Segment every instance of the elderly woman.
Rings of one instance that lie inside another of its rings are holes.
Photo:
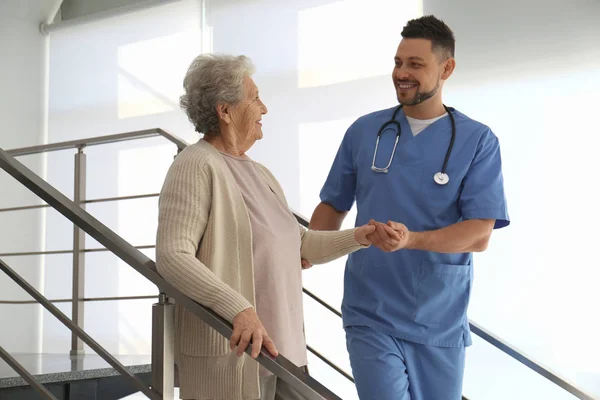
[[[233,335],[229,341],[182,307],[177,308],[176,327],[176,361],[179,370],[181,399],[226,400],[267,399],[302,399],[291,387],[261,368],[256,361],[243,353],[252,340],[252,357],[257,358],[262,345],[274,356],[280,352],[298,366],[306,366],[307,358],[303,326],[301,258],[312,264],[325,263],[369,245],[375,226],[367,225],[351,230],[328,232],[307,231],[300,227],[289,210],[281,187],[271,172],[247,156],[246,152],[263,136],[261,119],[267,110],[252,79],[253,65],[245,56],[201,55],[193,61],[184,79],[185,94],[181,98],[181,105],[198,132],[205,134],[203,139],[181,152],[170,168],[160,195],[157,243],[157,266],[161,275],[195,301],[210,308],[233,324]]]

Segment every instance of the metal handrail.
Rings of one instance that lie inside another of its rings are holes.
[[[119,201],[150,198],[158,197],[160,193],[151,193],[149,194],[144,194],[124,196],[118,196],[105,198],[89,199],[81,201],[82,204],[89,204]],[[51,206],[47,204],[41,204],[37,205],[33,205],[23,206],[4,208],[0,208],[0,213],[5,212],[9,212],[29,210],[36,209],[47,208],[51,208]]]
[[[138,300],[153,299],[157,299],[159,295],[157,293],[156,295],[134,296],[128,296],[106,297],[84,298],[80,301],[87,302],[115,301],[126,300]],[[31,300],[0,300],[0,304],[15,305],[37,304],[37,301]],[[73,298],[63,299],[48,299],[49,302],[54,303],[61,303],[72,302]]]
[[[144,130],[134,131],[118,134],[87,138],[70,141],[59,142],[51,144],[40,145],[14,149],[5,152],[13,157],[20,156],[29,155],[62,150],[83,148],[91,146],[108,144],[126,141],[136,140],[162,136],[176,145],[179,150],[182,150],[189,144],[184,141],[160,128],[153,128]]]
[[[355,381],[353,377],[348,373],[331,361],[317,351],[313,348],[311,346],[307,345],[307,349],[325,363],[337,372],[353,383],[355,383]]]
[[[152,133],[156,130],[147,130],[78,140],[11,150],[7,152],[14,156],[34,154],[43,152],[54,151],[77,148],[81,148],[86,146],[113,143],[127,140],[140,139],[156,136],[157,134],[165,137],[177,145],[179,151],[183,150],[187,145],[184,141],[170,134],[157,127],[156,133]],[[86,204],[136,199],[158,197],[159,193],[137,195],[85,200],[81,201],[82,204]],[[74,250],[60,250],[56,251],[30,252],[8,253],[0,254],[0,257],[43,255],[70,254]],[[308,350],[338,372],[353,382],[353,378],[339,367],[309,346],[307,346]],[[0,213],[5,212],[38,209],[52,207],[48,204],[35,205],[6,208],[0,209]],[[36,303],[35,301],[0,301],[0,304],[29,304]],[[82,252],[109,251],[105,249],[81,249]],[[149,246],[138,246],[137,249],[148,249],[156,247],[149,244]],[[59,299],[52,302],[67,302],[72,301],[72,299]],[[94,300],[84,298],[83,301],[92,301]]]
[[[95,203],[136,199],[158,197],[160,193],[147,194],[94,199],[84,201],[81,203]],[[307,345],[307,350],[316,356],[333,369],[345,377],[354,384],[353,377],[330,360],[318,352],[313,347]],[[81,300],[85,302],[90,301],[124,300],[137,299],[144,299],[155,298],[158,296],[131,296],[129,297],[97,298],[85,298]],[[47,204],[42,205],[17,207],[0,209],[0,212],[11,211],[16,211],[51,207]],[[27,252],[25,253],[10,253],[0,254],[0,257],[13,256],[27,256],[34,255],[49,254],[49,252]],[[303,288],[304,292],[318,302],[334,313],[338,312],[309,291]],[[0,300],[0,304],[9,304],[13,305],[18,304],[36,304],[36,301],[12,301]],[[56,300],[49,300],[53,303],[62,303],[71,302],[73,299],[54,299]],[[65,254],[72,253],[72,250],[60,250],[51,252],[50,254]],[[82,249],[83,252],[98,251],[109,251],[105,249]],[[153,244],[146,246],[140,246],[137,248],[154,248]],[[298,215],[295,211],[294,214],[297,218],[304,218]]]
[[[78,326],[74,323],[45,297],[7,265],[5,262],[0,259],[0,269],[29,294],[40,304],[45,308],[69,329],[73,332],[85,343],[89,346],[109,364],[123,376],[127,377],[135,386],[149,398],[155,400],[161,400],[160,396],[149,388],[141,379],[133,374],[122,364]]]
[[[78,140],[11,150],[6,152],[0,149],[0,153],[15,156],[34,154],[44,152],[62,150],[72,148],[82,148],[87,146],[104,144],[160,136],[164,137],[177,145],[179,152],[187,146],[186,142],[170,134],[159,128]],[[485,330],[472,321],[468,321],[472,332],[500,350],[579,398],[593,400],[592,397],[538,363],[534,361],[510,345]],[[341,317],[341,313],[312,293],[304,289],[305,293],[337,315]],[[0,254],[0,256],[20,255],[59,254],[72,253],[72,251],[53,251],[49,252],[41,252]],[[0,210],[0,212],[7,210],[12,211],[52,206],[76,224],[80,225],[55,206],[49,205],[29,206]],[[294,211],[294,216],[301,225],[308,227],[309,223],[306,217]],[[85,203],[107,201],[114,201],[124,199],[115,197],[105,199],[89,200]],[[137,196],[126,196],[130,198],[155,197],[157,193]],[[24,183],[19,178],[15,177],[36,194],[44,199],[35,189]],[[86,249],[85,252],[108,251],[108,249]],[[137,249],[152,248],[156,246],[138,246]],[[85,229],[87,233],[96,238]]]
[[[27,256],[50,255],[70,254],[74,252],[74,250],[51,250],[47,251],[27,252],[0,253],[0,257],[8,257]],[[79,250],[84,253],[107,252],[112,250],[105,248],[88,248]],[[153,245],[143,245],[139,246],[133,246],[138,250],[154,249],[157,246]]]
[[[594,400],[594,398],[565,379],[560,377],[548,368],[543,366],[539,363],[526,356],[523,352],[518,351],[515,347],[510,345],[498,337],[487,331],[471,320],[469,322],[471,332],[509,356],[523,364],[540,375],[546,378],[558,386],[580,399],[589,400]],[[307,289],[303,287],[303,292],[341,319],[342,313]],[[299,223],[305,227],[309,227],[309,222],[303,217],[295,213],[294,214]]]
[[[353,383],[355,383],[354,378],[349,374],[324,356],[316,351],[311,347],[307,345],[308,350],[332,368],[345,377]],[[342,316],[341,312],[340,312],[320,298],[307,289],[303,287],[303,293],[307,295],[317,302],[322,306],[341,318]],[[298,218],[303,218],[295,214],[293,214]]]
[[[230,323],[209,309],[199,304],[186,296],[157,273],[156,266],[154,262],[69,199],[6,152],[0,148],[0,167],[79,227],[157,286],[161,292],[174,299],[179,305],[183,306],[225,337],[231,337],[232,327]],[[273,359],[263,348],[257,361],[295,389],[309,400],[339,400],[338,396],[281,355]],[[248,354],[252,349],[247,349]]]
[[[334,308],[334,307],[330,305],[323,300],[307,289],[303,287],[303,292],[316,301],[325,308],[339,317],[342,318],[342,313]]]
[[[543,377],[572,394],[579,399],[594,400],[594,397],[578,388],[573,384],[562,378],[548,368],[526,356],[523,352],[508,344],[497,336],[487,331],[474,322],[470,320],[470,328],[472,332],[504,353],[523,364]]]
[[[48,400],[59,400],[51,393],[36,379],[15,359],[0,345],[0,357],[27,382],[43,397]]]

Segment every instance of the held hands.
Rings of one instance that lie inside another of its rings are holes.
[[[371,245],[371,241],[368,239],[368,235],[372,234],[376,231],[376,226],[370,224],[366,224],[356,229],[354,233],[354,237],[355,241],[364,246],[368,246]],[[302,259],[301,264],[303,269],[308,269],[313,266],[306,260]]]
[[[251,356],[256,359],[260,353],[262,345],[274,358],[279,354],[275,345],[267,333],[256,312],[253,308],[247,308],[235,316],[233,320],[233,333],[230,342],[230,347],[233,351],[237,346],[237,353],[238,357],[242,356],[252,340],[252,351]]]
[[[367,236],[367,238],[371,243],[373,245],[386,252],[391,252],[403,249],[408,247],[411,237],[411,233],[405,225],[397,222],[390,221],[386,224],[373,220],[369,220],[369,226],[375,226],[375,231]]]
[[[405,225],[397,222],[390,221],[386,224],[370,219],[369,223],[362,226],[355,230],[354,235],[355,241],[364,246],[372,245],[386,252],[390,252],[399,250],[408,247],[411,237],[411,233]],[[313,266],[307,260],[301,259],[302,269],[308,269]]]
[[[354,233],[354,239],[360,244],[364,246],[368,246],[372,244],[372,241],[368,237],[375,233],[376,229],[376,225],[368,223],[356,229]]]
[[[368,224],[366,224],[358,228],[355,232],[355,240],[362,245],[372,245],[386,252],[396,251],[407,247],[412,234],[405,225],[391,221],[386,224],[371,219]]]

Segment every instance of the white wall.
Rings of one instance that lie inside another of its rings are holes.
[[[52,32],[50,42],[50,100],[48,141],[53,142],[160,127],[192,142],[199,139],[178,107],[182,78],[192,58],[199,53],[201,42],[199,1],[184,0],[138,12]],[[88,182],[87,195],[89,199],[150,193],[158,193],[167,170],[176,152],[175,146],[161,138],[87,148]],[[152,299],[113,302],[90,302],[85,304],[85,329],[110,351],[119,354],[150,354]],[[86,258],[86,297],[139,296],[156,294],[157,290],[135,271],[109,253],[89,253]],[[156,198],[146,199],[88,205],[87,210],[134,245],[154,245],[157,219]],[[46,261],[45,288],[56,297],[69,297],[71,292],[71,259],[66,256],[50,256]],[[73,150],[48,155],[48,181],[69,196],[73,191]],[[49,250],[71,249],[71,227],[63,217],[51,211],[48,216],[45,238]],[[69,332],[51,318],[46,318],[43,340],[43,352],[62,353],[69,351]],[[89,248],[102,247],[89,237],[85,246]],[[71,314],[70,306],[64,303],[61,308],[67,315]],[[153,251],[147,251],[148,256],[153,257]]]
[[[506,186],[513,225],[495,233],[489,252],[476,257],[476,279],[470,317],[590,392],[600,395],[600,383],[597,304],[598,263],[592,251],[598,217],[594,210],[599,198],[593,188],[594,155],[599,143],[592,124],[600,86],[599,66],[600,8],[598,1],[512,0],[499,5],[471,0],[448,3],[438,0],[377,0],[372,2],[316,0],[298,2],[222,0],[210,2],[209,17],[213,51],[249,55],[257,65],[256,81],[270,111],[264,120],[265,139],[252,149],[252,156],[269,166],[281,181],[292,206],[309,216],[318,202],[318,193],[346,127],[359,115],[396,104],[390,78],[393,56],[405,21],[426,12],[443,17],[456,32],[458,69],[446,88],[446,103],[491,126],[502,142]],[[185,68],[200,47],[198,2],[190,0],[127,16],[54,33],[51,41],[50,142],[159,126],[192,141],[197,138],[176,105]],[[149,142],[89,149],[90,198],[157,191],[173,153],[173,147],[155,139]],[[469,354],[464,393],[475,399],[561,399],[569,396],[477,339]],[[148,352],[150,302],[122,303],[88,305],[86,325],[111,350],[123,353]],[[155,203],[151,200],[90,207],[91,211],[135,244],[149,244],[154,239]],[[95,296],[147,294],[151,289],[119,262],[106,255],[88,256],[88,293]],[[306,300],[306,315],[308,342],[348,370],[341,322]],[[313,269],[304,275],[306,286],[337,307],[341,302],[343,261]],[[49,158],[49,181],[67,192],[72,192],[72,154],[57,154]],[[352,387],[313,359],[310,371],[345,399],[357,398]],[[48,261],[45,286],[57,290],[57,297],[70,293],[59,282],[69,274],[68,260]],[[70,247],[69,228],[49,213],[46,239],[50,248]],[[44,350],[53,352],[68,349],[67,336],[52,328],[45,331]],[[114,314],[118,315],[117,324],[110,323]]]
[[[594,127],[596,106],[600,103],[600,24],[600,3],[596,1],[515,1],[493,4],[464,1],[468,16],[443,1],[425,2],[424,11],[439,13],[455,28],[459,43],[459,66],[457,75],[447,90],[449,102],[492,126],[501,141],[510,212],[513,223],[508,229],[496,233],[489,251],[476,258],[476,282],[469,314],[474,320],[581,387],[600,397],[600,343],[600,319],[597,310],[600,299],[597,284],[600,280],[600,264],[594,252],[596,234],[593,228],[600,223],[600,217],[595,211],[600,198],[587,177],[587,171],[595,169],[595,150],[600,144],[600,140]],[[474,398],[507,398],[501,391],[494,397],[487,391],[496,386],[476,384],[467,379]],[[504,389],[510,393],[533,397],[527,380],[516,381]],[[474,367],[472,377],[481,376]],[[476,361],[477,351],[470,353]]]
[[[46,126],[45,109],[46,90],[45,79],[47,48],[47,38],[40,34],[38,24],[46,19],[57,0],[8,0],[0,2],[0,85],[2,92],[0,99],[0,147],[6,150],[44,143]],[[0,320],[4,321],[0,330],[0,345],[12,352],[33,352],[40,351],[41,307],[32,305],[0,305]],[[44,222],[44,212],[39,210],[0,213],[0,253],[40,251],[44,249],[44,239],[41,233]],[[0,169],[0,208],[39,204],[38,198],[22,186],[5,172]],[[43,258],[29,256],[25,257],[3,257],[1,258],[39,290],[43,276],[42,266]],[[4,274],[0,274],[0,300],[31,300],[29,296]],[[45,158],[41,156],[26,156],[18,159],[39,174],[45,174]]]
[[[456,33],[458,69],[446,88],[446,102],[491,126],[501,140],[509,208],[513,222],[509,228],[495,233],[490,250],[476,257],[476,280],[470,315],[474,320],[580,386],[600,396],[599,344],[600,324],[597,309],[600,299],[597,289],[600,265],[593,251],[599,217],[595,210],[599,200],[589,171],[596,170],[595,153],[600,143],[593,124],[600,91],[600,5],[597,1],[515,0],[496,4],[471,0],[375,1],[367,3],[355,0],[286,2],[264,0],[244,1],[227,0],[212,3],[208,21],[213,29],[214,51],[249,54],[258,66],[256,79],[270,113],[264,119],[265,139],[254,147],[253,156],[269,165],[281,181],[292,205],[309,217],[318,201],[318,194],[346,127],[359,115],[396,104],[390,78],[393,58],[404,22],[419,13],[432,13],[445,19]],[[565,398],[562,392],[479,340],[470,350],[464,392],[472,397],[490,399]],[[307,300],[306,314],[309,343],[348,369],[341,323]],[[316,268],[305,274],[305,285],[337,307],[341,302],[343,261]],[[311,370],[332,383],[332,375],[314,366]],[[350,389],[336,385],[343,398],[351,398]],[[498,376],[508,377],[496,383]]]

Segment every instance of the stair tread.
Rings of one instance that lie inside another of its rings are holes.
[[[40,383],[51,383],[78,380],[94,379],[119,375],[119,373],[115,370],[99,356],[95,354],[86,354],[72,361],[68,354],[16,354],[11,355],[32,374]],[[126,366],[129,371],[136,374],[151,372],[150,362],[152,358],[148,355],[112,355],[119,361]],[[18,374],[4,362],[0,359],[0,388],[24,386],[29,385]]]

